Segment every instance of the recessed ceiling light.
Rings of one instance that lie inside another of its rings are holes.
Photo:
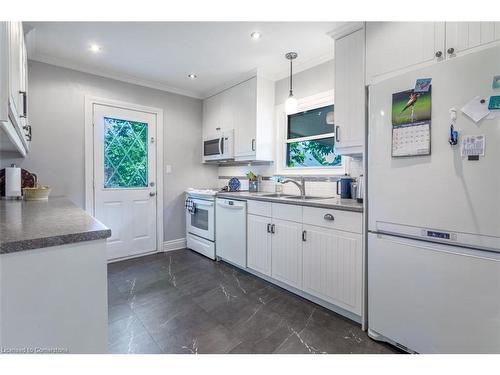
[[[253,40],[257,40],[261,38],[261,33],[259,31],[255,31],[251,33],[250,36]]]
[[[197,77],[197,75],[195,74],[190,74],[189,73],[188,78],[192,79],[196,79]]]
[[[101,47],[99,45],[95,44],[91,44],[89,47],[90,51],[94,52],[95,53],[99,52],[101,51]]]

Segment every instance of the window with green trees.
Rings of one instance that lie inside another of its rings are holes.
[[[140,188],[148,186],[148,124],[144,123],[105,117],[104,120],[104,188]]]
[[[291,168],[328,167],[342,166],[342,156],[335,154],[335,143],[334,106],[330,105],[294,114],[288,116],[286,148],[286,167]]]

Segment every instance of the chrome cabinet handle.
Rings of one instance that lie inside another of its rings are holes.
[[[271,233],[271,228],[270,230],[271,225],[269,222],[267,225],[267,232],[270,233]]]
[[[442,51],[438,51],[435,53],[435,57],[439,58],[442,57]]]
[[[331,214],[325,214],[324,217],[325,220],[333,221],[334,220],[334,216]]]
[[[23,98],[23,114],[18,117],[22,118],[26,118],[27,116],[27,92],[25,91],[19,91],[19,94],[21,94]]]
[[[447,49],[447,53],[451,55],[451,53],[452,55],[455,51],[453,47],[451,47]]]
[[[252,151],[255,151],[256,149],[256,140],[254,139],[252,139],[251,147]]]
[[[306,242],[307,238],[306,239],[307,231],[305,230],[303,230],[302,235],[302,241],[305,242]]]
[[[340,126],[336,126],[335,129],[335,140],[336,142],[340,142]]]
[[[275,224],[271,224],[271,233],[274,234],[275,234]]]
[[[156,192],[150,192],[149,195],[150,196],[152,197],[156,195]]]

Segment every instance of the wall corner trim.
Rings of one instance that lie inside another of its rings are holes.
[[[171,240],[163,242],[163,251],[166,252],[172,251],[186,248],[186,238],[178,238],[180,239]]]

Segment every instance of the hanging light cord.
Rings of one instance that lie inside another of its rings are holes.
[[[290,85],[289,96],[293,96],[292,81],[292,61],[294,60],[290,59]]]

